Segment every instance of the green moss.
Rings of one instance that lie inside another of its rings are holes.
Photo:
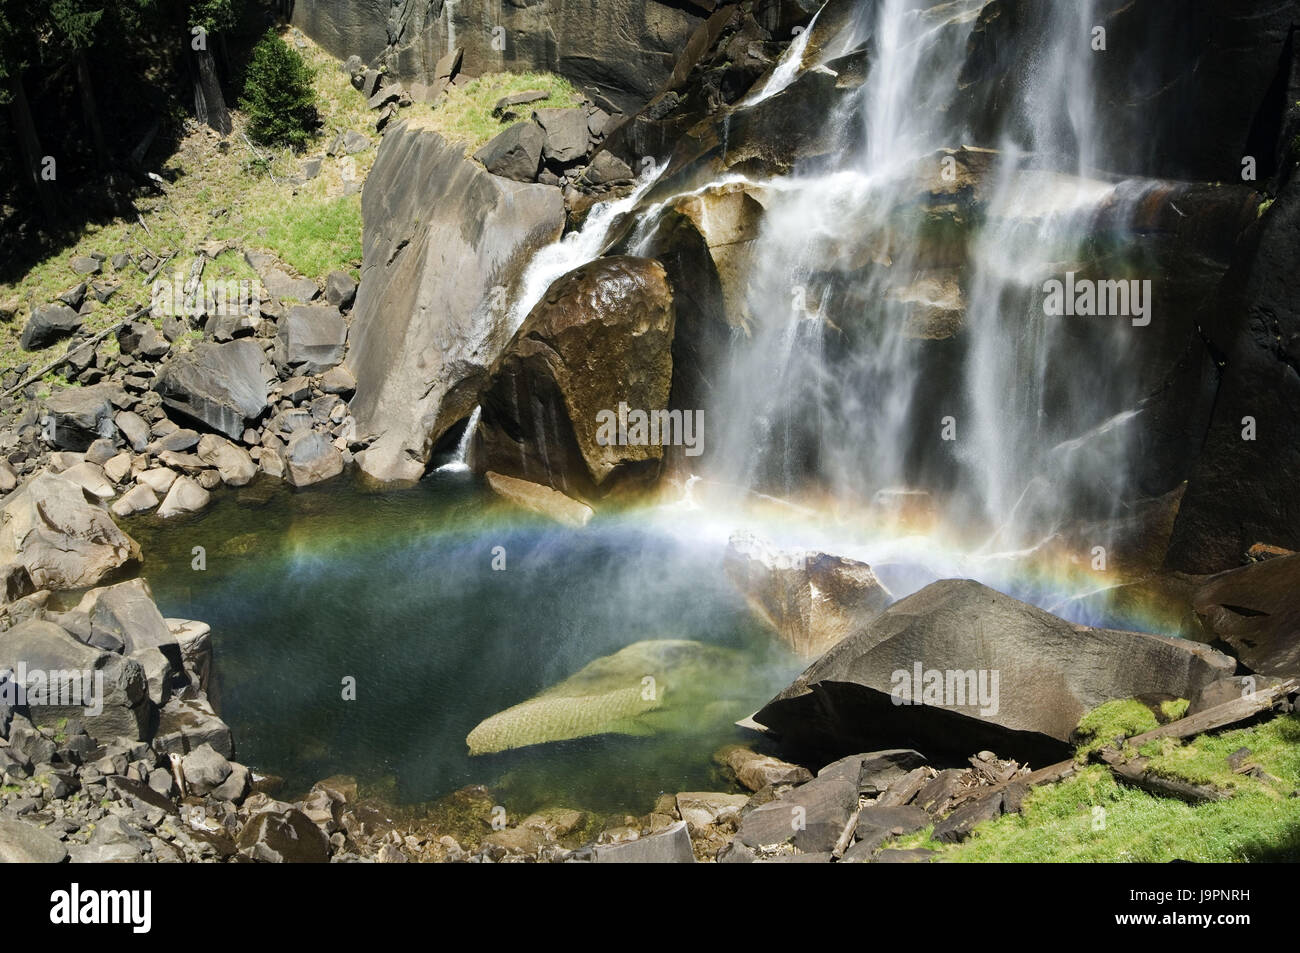
[[[1161,713],[1161,720],[1166,723],[1178,720],[1184,717],[1186,713],[1190,703],[1188,699],[1176,699],[1167,701],[1161,703],[1160,707]]]
[[[1079,743],[1076,759],[1082,763],[1092,753],[1114,743],[1118,739],[1131,737],[1158,727],[1157,718],[1146,705],[1134,699],[1126,699],[1107,702],[1084,715],[1076,730],[1076,738]]]
[[[492,115],[493,108],[500,99],[511,94],[535,90],[545,90],[549,94],[547,99],[528,104],[519,108],[520,121],[526,120],[532,109],[579,106],[584,99],[566,79],[550,73],[503,73],[484,75],[460,87],[451,87],[433,108],[430,117],[423,122],[447,138],[466,142],[467,154],[474,151],[513,123],[504,123]]]

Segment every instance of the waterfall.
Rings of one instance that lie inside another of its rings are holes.
[[[826,120],[844,146],[839,154],[764,185],[770,196],[749,279],[748,312],[707,415],[715,452],[708,460],[709,477],[750,491],[829,493],[833,499],[866,501],[904,488],[932,491],[952,525],[971,525],[1003,547],[1031,545],[1073,517],[1080,498],[1111,499],[1126,483],[1128,428],[1138,396],[1126,369],[1133,349],[1129,322],[1048,316],[1043,305],[1043,283],[1083,264],[1104,209],[1115,244],[1123,246],[1122,224],[1150,183],[1114,182],[1102,173],[1105,157],[1098,154],[1089,40],[1094,21],[1093,0],[1046,3],[1030,70],[1001,117],[996,141],[981,140],[954,104],[979,1],[880,0],[843,27],[833,45],[867,50],[870,71],[854,96]],[[781,59],[783,89],[794,79],[803,51]],[[1062,483],[1067,476],[1086,486],[1075,494]]]
[[[478,424],[481,414],[481,407],[476,405],[468,419],[466,427],[458,443],[452,459],[437,468],[436,472],[464,472],[469,470],[470,466],[469,454],[475,430]]]
[[[743,107],[756,105],[784,90],[798,75],[813,28],[821,11],[819,10],[806,27],[798,33],[780,57],[777,64],[761,90],[751,94],[738,105]]]
[[[590,209],[581,227],[564,236],[560,241],[540,249],[530,260],[521,278],[509,312],[508,331],[513,334],[554,281],[573,269],[595,259],[604,251],[611,229],[625,214],[634,209],[642,196],[654,183],[655,175],[645,175],[629,194],[616,200],[597,204]]]

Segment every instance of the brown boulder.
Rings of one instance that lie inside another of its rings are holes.
[[[748,534],[737,534],[730,539],[723,562],[728,576],[746,598],[752,609],[778,633],[785,644],[804,658],[816,658],[842,639],[866,625],[881,613],[893,598],[866,564],[852,559],[815,552],[783,552]]]
[[[673,294],[662,266],[650,258],[616,257],[595,260],[559,278],[532,310],[490,372],[491,382],[481,399],[482,413],[472,457],[477,467],[552,487],[570,496],[591,499],[606,495],[614,486],[650,482],[658,475],[665,437],[655,426],[640,434],[633,428],[633,414],[667,413],[672,379],[672,345],[675,323]],[[627,441],[621,441],[610,422],[623,408],[628,416]]]
[[[788,741],[828,750],[864,750],[879,744],[910,745],[924,752],[993,749],[1026,760],[1055,759],[1070,752],[1069,737],[1083,714],[1107,701],[1145,695],[1190,698],[1205,685],[1234,671],[1232,659],[1200,643],[1157,635],[1078,626],[970,580],[941,580],[892,605],[874,621],[838,643],[754,716],[754,720]]]
[[[0,511],[0,564],[15,563],[25,567],[36,587],[43,589],[78,589],[92,586],[117,569],[140,560],[139,545],[119,528],[103,506],[89,501],[81,487],[52,473],[40,472],[10,496]]]

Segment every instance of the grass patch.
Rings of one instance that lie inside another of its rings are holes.
[[[1158,724],[1156,717],[1146,705],[1134,699],[1127,699],[1107,702],[1084,715],[1077,728],[1077,737],[1080,743],[1075,758],[1082,763],[1092,753],[1112,744],[1119,738],[1127,738],[1157,728]]]
[[[1005,816],[978,826],[969,840],[956,846],[934,842],[928,829],[898,839],[888,846],[903,848],[922,847],[937,851],[943,862],[1166,862],[1177,859],[1199,862],[1300,861],[1300,801],[1294,795],[1300,787],[1300,715],[1291,714],[1248,728],[1194,738],[1188,745],[1166,738],[1145,747],[1157,772],[1197,783],[1211,783],[1236,792],[1231,799],[1192,806],[1174,799],[1161,798],[1117,783],[1107,767],[1090,764],[1065,781],[1036,788],[1026,798],[1023,814]],[[1232,774],[1226,757],[1244,747],[1251,751],[1246,763],[1258,765],[1271,779]]]
[[[317,201],[301,199],[285,207],[256,210],[244,218],[243,227],[254,234],[247,241],[249,246],[262,248],[271,252],[302,275],[321,281],[332,270],[345,270],[358,277],[362,254],[362,221],[360,195],[353,195]]]
[[[133,217],[88,226],[74,242],[50,250],[49,256],[15,283],[0,284],[0,302],[17,302],[19,312],[13,321],[0,326],[0,371],[28,363],[34,366],[47,362],[67,346],[61,341],[40,352],[23,352],[17,342],[30,312],[82,280],[71,271],[69,259],[99,250],[110,257],[124,250],[138,257],[175,255],[156,279],[178,278],[183,282],[201,245],[212,240],[232,240],[241,248],[270,251],[304,276],[319,280],[337,268],[357,276],[361,255],[361,223],[358,195],[343,196],[346,181],[362,182],[376,156],[378,140],[373,124],[375,117],[336,59],[290,30],[288,39],[313,69],[313,82],[323,126],[305,151],[319,156],[340,131],[354,129],[368,136],[376,145],[351,157],[326,157],[318,177],[295,185],[304,158],[288,149],[257,148],[258,158],[240,136],[247,124],[241,111],[231,111],[235,132],[222,143],[206,130],[194,129],[169,156],[146,156],[146,162],[168,182],[166,191],[136,197],[145,226]],[[107,261],[96,280],[119,279],[122,285],[106,305],[93,300],[83,327],[91,334],[104,329],[152,301],[142,272],[133,262],[116,271]],[[208,263],[204,278],[255,278],[237,250]],[[251,159],[266,172],[253,177],[246,170]]]
[[[535,90],[546,90],[548,98],[518,108],[523,122],[534,108],[573,107],[581,105],[584,98],[568,81],[554,74],[541,72],[507,73],[492,73],[475,79],[460,87],[450,87],[428,114],[419,117],[419,125],[436,130],[448,140],[465,142],[467,154],[476,150],[515,122],[503,123],[492,115],[492,109],[501,98],[516,93]]]

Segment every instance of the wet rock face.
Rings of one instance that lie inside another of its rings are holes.
[[[356,379],[356,392],[351,404],[359,436],[372,442],[356,459],[368,476],[386,482],[414,481],[422,476],[436,441],[471,412],[490,365],[507,341],[508,286],[531,250],[558,237],[564,222],[563,200],[557,188],[517,183],[491,174],[463,156],[463,145],[446,143],[437,133],[401,126],[386,135],[363,192],[364,254],[361,283],[354,306],[346,366]],[[430,195],[430,183],[437,183],[437,196]]]
[[[1290,677],[1300,676],[1300,554],[1271,558],[1264,562],[1219,574],[1206,581],[1193,597],[1193,606],[1199,622],[1207,637],[1223,640],[1249,669],[1267,676]]]
[[[1166,560],[1167,567],[1190,573],[1218,572],[1240,565],[1247,550],[1257,541],[1292,549],[1300,548],[1300,506],[1296,492],[1296,474],[1300,472],[1300,380],[1297,376],[1300,328],[1300,180],[1292,179],[1263,217],[1226,280],[1218,311],[1227,317],[1212,340],[1223,364],[1212,418],[1182,500]]]
[[[663,427],[638,435],[629,428],[621,445],[615,422],[621,408],[646,414],[667,411],[672,380],[672,343],[675,325],[674,297],[663,267],[652,259],[617,257],[594,260],[555,281],[527,318],[491,371],[491,382],[482,397],[482,415],[476,437],[475,466],[546,485],[582,499],[604,495],[617,486],[646,482],[657,475],[665,441]]]
[[[1285,107],[1295,100],[1285,94],[1291,66],[1288,38],[1295,13],[1287,3],[1208,3],[1197,6],[1196,14],[1159,0],[1103,0],[1097,4],[1090,25],[1105,28],[1106,51],[1093,54],[1088,64],[1098,90],[1099,130],[1104,150],[1115,158],[1114,172],[1214,181],[1237,178],[1243,155],[1256,155],[1263,179],[1272,176]],[[1049,32],[1060,27],[1051,19],[1050,5],[1030,0],[993,0],[982,9],[971,36],[959,85],[958,110],[968,113],[979,141],[993,146],[999,129],[1015,130],[1022,118],[1011,111],[1035,76],[1030,66]]]
[[[1042,760],[1068,752],[1070,735],[1083,713],[1108,700],[1151,694],[1190,698],[1203,686],[1234,671],[1236,661],[1201,644],[1160,636],[1078,626],[969,580],[943,580],[893,605],[874,622],[836,645],[753,718],[790,741],[830,750],[859,748],[872,739],[911,744],[926,751],[988,747]]]
[[[882,613],[892,597],[865,562],[817,552],[783,552],[748,534],[737,534],[729,540],[723,564],[727,575],[746,598],[753,610],[777,632],[783,642],[795,653],[806,659],[816,658],[850,634],[863,627]]]

